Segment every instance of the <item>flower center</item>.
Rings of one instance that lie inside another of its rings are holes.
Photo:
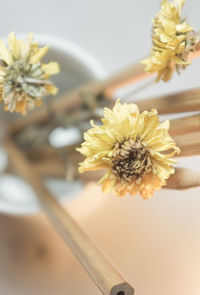
[[[26,94],[33,98],[35,97],[39,97],[47,93],[44,87],[43,80],[42,82],[43,71],[40,63],[34,64],[34,65],[21,61],[14,61],[11,65],[7,67],[4,82],[4,91],[3,96],[6,97],[6,96],[11,94],[12,93],[16,95],[17,94],[21,95]]]
[[[139,179],[152,170],[152,163],[150,155],[148,151],[144,146],[138,138],[135,142],[131,137],[129,140],[126,140],[120,143],[118,141],[114,146],[112,158],[112,171],[115,176],[119,179],[123,179],[124,181],[129,182],[136,179]]]

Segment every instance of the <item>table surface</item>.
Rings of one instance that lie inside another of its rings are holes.
[[[78,203],[71,205],[70,209],[72,213],[89,233],[102,247],[135,287],[138,295],[169,295],[183,294],[200,295],[199,273],[200,275],[199,254],[200,240],[199,236],[200,224],[200,207],[199,190],[181,193],[165,191],[157,195],[152,201],[146,202],[137,198],[129,198],[121,199],[103,196],[97,186],[91,186],[81,197]],[[27,1],[23,0],[13,1],[7,0],[1,6],[0,35],[4,36],[15,29],[16,33],[29,31],[60,36],[75,42],[93,54],[102,64],[109,73],[116,71],[146,56],[150,49],[150,42],[151,20],[159,8],[159,0],[126,0],[122,1],[110,0],[75,0],[42,0]],[[2,294],[6,295],[41,294],[56,295],[100,294],[48,221],[45,216],[41,214],[35,216],[19,217],[0,215],[0,282]],[[155,94],[199,86],[199,62],[196,62],[180,76],[176,76],[170,83],[160,83],[140,95]],[[200,25],[199,12],[200,2],[191,0],[185,5],[189,22],[198,29]],[[86,212],[91,202],[100,204],[94,211]],[[199,157],[197,161],[185,160],[187,164],[199,166]],[[84,213],[79,215],[77,208],[82,209]]]

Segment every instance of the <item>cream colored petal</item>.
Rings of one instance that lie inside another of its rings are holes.
[[[176,26],[176,31],[179,33],[186,33],[194,31],[194,28],[187,24],[188,23],[182,22],[184,23],[178,24]]]
[[[29,58],[31,49],[31,45],[33,40],[33,35],[34,34],[30,33],[27,35],[27,39],[26,41],[22,40],[18,40],[20,48],[21,48],[21,58],[25,60],[25,61]]]
[[[169,120],[165,120],[165,121],[160,123],[159,128],[159,129],[163,129],[167,131],[169,130],[170,126],[170,121]]]
[[[155,34],[159,37],[160,41],[164,43],[167,43],[172,41],[171,37],[167,34],[165,33],[167,32],[165,32],[159,28],[154,30]]]
[[[158,163],[158,161],[155,168],[157,176],[161,179],[165,179],[164,180],[168,179],[171,174],[174,174],[175,169],[171,166],[161,162],[162,163]]]
[[[58,88],[56,86],[52,85],[45,85],[45,88],[49,94],[56,95],[58,91]]]
[[[87,171],[93,171],[101,169],[109,168],[110,166],[106,161],[102,161],[102,158],[100,157],[95,159],[93,156],[93,158],[89,157],[87,157],[84,161],[80,163],[79,172],[81,173]]]
[[[176,26],[174,22],[164,17],[160,17],[160,20],[162,24],[163,28],[167,35],[168,34],[170,36],[176,35]]]
[[[174,2],[176,6],[179,10],[180,12],[181,10],[182,9],[184,5],[186,0],[174,0]]]
[[[115,179],[111,177],[111,172],[109,171],[99,180],[98,184],[101,185],[102,185],[102,191],[105,193],[107,193],[111,191],[115,186]]]
[[[6,47],[2,40],[0,38],[0,59],[1,59],[8,65],[10,65],[12,62],[13,61],[10,53],[9,52],[9,51]]]
[[[30,56],[29,61],[32,64],[34,64],[40,61],[47,52],[49,48],[49,46],[44,46],[46,47],[39,48],[35,51],[33,55]]]
[[[45,78],[58,73],[60,72],[60,68],[58,63],[56,62],[51,62],[47,64],[42,64],[42,68],[45,73],[44,76]]]
[[[10,53],[15,60],[20,60],[21,58],[21,43],[17,40],[14,32],[11,32],[8,37],[8,41],[9,49]]]
[[[120,99],[118,99],[113,109],[113,114],[119,119],[117,120],[122,120],[126,118],[128,114],[134,113],[138,114],[139,112],[139,110],[136,104],[129,104],[125,103],[121,104],[120,101]]]

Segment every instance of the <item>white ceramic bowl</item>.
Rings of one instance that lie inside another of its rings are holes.
[[[34,34],[34,40],[39,43],[40,46],[49,45],[50,49],[47,55],[44,59],[44,61],[57,61],[60,65],[61,69],[61,73],[52,79],[59,88],[59,95],[79,85],[93,80],[105,78],[105,71],[98,61],[86,51],[75,44],[69,41],[53,36],[48,35]],[[12,214],[29,214],[38,212],[40,209],[40,205],[35,194],[29,185],[19,178],[13,175],[3,174],[0,177],[0,212]],[[52,180],[47,182],[47,186],[53,191],[60,201],[65,202],[75,196],[76,194],[82,187],[81,183],[77,182],[68,183],[65,181],[54,181]],[[15,115],[6,113],[6,115],[2,112],[3,116],[6,116],[6,120],[11,121],[20,115]],[[16,37],[22,38],[26,38],[26,34],[21,34]],[[56,99],[54,96],[49,99]]]

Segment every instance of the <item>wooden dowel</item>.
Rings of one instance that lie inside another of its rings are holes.
[[[66,178],[66,172],[67,168],[65,164],[57,160],[51,159],[44,161],[39,161],[36,163],[32,163],[33,166],[39,175],[43,177],[51,177],[62,178]]]
[[[193,132],[200,131],[200,114],[196,114],[198,115],[194,115],[176,119],[172,120],[170,120],[170,128],[169,132],[171,136],[174,136]]]
[[[177,155],[177,157],[183,157],[200,155],[200,131],[196,132],[194,132],[180,135],[176,136],[173,137],[177,145],[181,150],[180,154]]]
[[[175,174],[171,176],[170,177],[167,181],[167,184],[165,188],[169,189],[182,190],[193,189],[191,188],[199,187],[200,185],[200,173],[199,171],[195,171],[185,168],[179,168],[177,167],[175,171]]]
[[[141,112],[142,111],[146,110],[150,110],[153,108],[157,109],[158,113],[161,114],[176,113],[180,112],[199,111],[200,109],[200,88],[196,88],[198,89],[193,89],[180,92],[173,94],[165,95],[149,99],[146,99],[139,101],[136,102]]]
[[[77,224],[69,214],[58,202],[41,181],[37,173],[23,154],[11,140],[6,140],[4,144],[9,156],[12,165],[15,172],[31,185],[38,197],[43,207],[50,219],[62,236],[74,254],[93,280],[102,293],[106,295],[131,295],[134,293],[134,289],[127,282],[116,268],[86,234]]]
[[[196,187],[200,187],[200,172],[198,171],[194,171],[186,168],[182,168],[176,167],[175,172],[174,174],[170,176],[167,182],[166,186],[162,187],[165,189],[184,190],[188,189],[192,189]],[[96,177],[96,181],[97,181],[103,176],[104,172],[100,171],[95,171],[95,173],[91,172],[81,175],[81,180],[83,176],[83,178],[85,182],[90,182],[92,178],[93,182],[94,181]]]

